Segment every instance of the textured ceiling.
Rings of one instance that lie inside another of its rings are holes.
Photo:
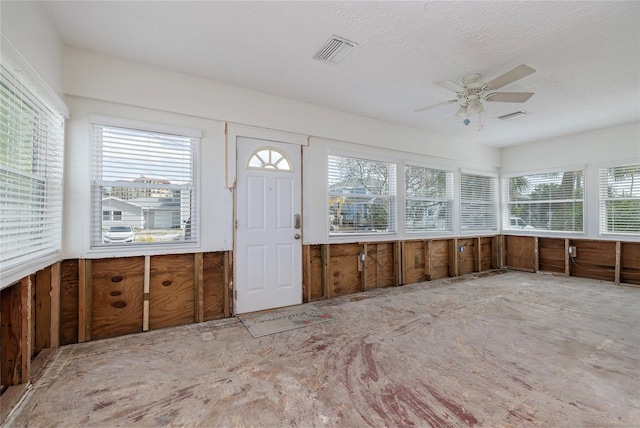
[[[154,2],[53,1],[44,3],[67,46],[144,63],[445,135],[500,147],[640,120],[640,2],[499,1],[449,2],[356,2],[266,1],[252,2],[188,1]],[[455,115],[457,105],[446,105],[416,114],[414,109],[455,98],[455,94],[433,83],[444,80],[460,81],[467,74],[480,73],[488,81],[520,64],[526,64],[538,71],[505,87],[501,90],[536,92],[525,104],[486,102],[482,122],[485,129],[478,133],[476,115],[468,128]],[[340,65],[325,64],[311,57],[331,35],[338,35],[360,44]],[[496,117],[522,109],[531,114],[508,122]]]

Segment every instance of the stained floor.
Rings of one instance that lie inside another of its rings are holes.
[[[254,339],[236,319],[197,324],[60,348],[21,404],[6,422],[8,426],[58,426],[109,427],[113,426],[312,427],[414,426],[561,427],[640,426],[640,289],[600,281],[516,272],[474,275],[368,292],[317,303],[334,316],[335,321]]]

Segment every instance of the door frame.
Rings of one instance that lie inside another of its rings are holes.
[[[232,256],[232,291],[229,296],[230,315],[236,316],[237,274],[237,262],[236,257],[237,253],[236,242],[237,200],[237,142],[239,137],[243,137],[260,140],[264,140],[266,146],[270,141],[278,143],[286,143],[301,146],[300,174],[301,186],[301,218],[304,219],[304,197],[303,192],[304,172],[303,168],[304,162],[304,151],[301,147],[309,145],[309,137],[305,135],[238,124],[226,123],[225,130],[226,174],[226,180],[225,187],[232,191],[233,199],[233,217],[230,230],[231,232],[228,236],[231,242]],[[301,233],[304,239],[304,220],[302,223]],[[304,280],[304,270],[302,270],[302,277]],[[301,284],[301,292],[303,292],[303,284]],[[304,257],[301,257],[301,261],[302,265]],[[304,246],[304,241],[300,244]]]

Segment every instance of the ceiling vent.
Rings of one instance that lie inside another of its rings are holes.
[[[343,60],[352,50],[358,46],[358,44],[338,36],[334,35],[321,47],[313,57],[314,59],[333,64],[337,64]]]
[[[509,120],[517,118],[529,114],[528,112],[524,111],[520,110],[522,111],[518,111],[500,116],[499,115],[498,119],[505,120]]]

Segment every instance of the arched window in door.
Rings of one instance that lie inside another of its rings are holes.
[[[267,147],[263,147],[256,150],[250,157],[247,167],[249,169],[266,169],[282,171],[293,171],[292,163],[287,156],[287,155],[275,148]]]

